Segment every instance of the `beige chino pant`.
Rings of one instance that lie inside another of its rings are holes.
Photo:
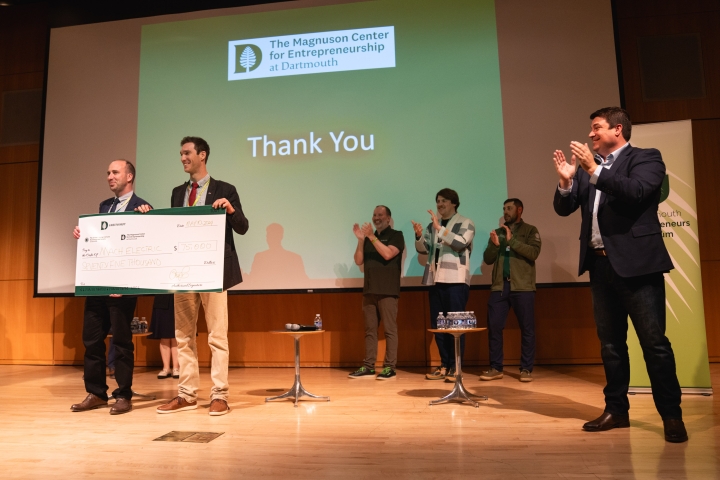
[[[174,295],[176,339],[178,347],[179,372],[178,395],[190,402],[197,402],[197,394],[200,384],[196,334],[199,309],[201,302],[204,309],[208,332],[208,341],[211,351],[211,378],[213,382],[213,387],[211,393],[211,400],[220,399],[227,401],[229,388],[228,381],[228,373],[229,353],[227,333],[228,325],[227,291],[219,293],[186,293]]]

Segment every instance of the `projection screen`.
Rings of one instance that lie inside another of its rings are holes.
[[[234,289],[247,292],[361,288],[363,272],[352,262],[356,242],[351,225],[369,221],[376,204],[391,207],[394,226],[406,236],[402,285],[419,286],[425,259],[415,252],[411,219],[427,225],[437,191],[448,186],[460,194],[459,212],[475,221],[476,233],[471,264],[474,285],[488,284],[490,267],[481,263],[490,230],[499,226],[504,199],[518,196],[525,204],[524,220],[539,227],[544,246],[537,262],[538,282],[548,284],[587,281],[577,276],[579,218],[557,218],[551,206],[556,177],[551,161],[551,151],[587,137],[590,111],[619,102],[610,2],[502,0],[381,0],[362,2],[297,2],[199,12],[52,29],[50,38],[37,251],[36,295],[62,295],[74,292],[75,240],[70,234],[80,214],[97,213],[99,202],[112,196],[105,178],[108,163],[122,157],[137,167],[136,193],[157,208],[169,208],[171,189],[187,180],[179,159],[180,139],[186,135],[203,136],[212,147],[207,166],[211,176],[236,185],[251,229],[235,239],[245,280]]]

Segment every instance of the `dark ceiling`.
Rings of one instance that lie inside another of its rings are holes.
[[[35,8],[46,8],[50,27],[57,27],[118,20],[194,11],[272,3],[281,3],[277,0],[207,0],[203,1],[193,0],[135,0],[113,1],[89,0],[0,0],[0,5],[8,5],[0,7],[0,16],[3,9],[21,8],[31,5]]]

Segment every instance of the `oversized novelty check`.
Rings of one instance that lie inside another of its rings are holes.
[[[75,295],[86,296],[117,294],[147,294],[197,292],[222,292],[223,282],[225,228],[226,218],[224,209],[213,209],[210,205],[190,208],[157,209],[144,214],[133,212],[87,215],[81,216],[78,224],[81,236],[77,244]]]

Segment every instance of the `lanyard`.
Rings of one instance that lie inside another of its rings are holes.
[[[199,200],[208,187],[209,185],[209,179],[205,184],[200,190],[196,192],[196,196],[195,200],[192,205],[188,205],[188,206],[192,207],[196,205]],[[190,183],[189,188],[192,188],[192,185]],[[189,201],[189,195],[188,197],[188,203]]]

